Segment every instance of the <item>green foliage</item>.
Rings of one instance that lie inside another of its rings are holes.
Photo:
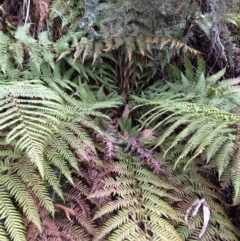
[[[205,232],[201,239],[202,240],[238,240],[240,234],[238,229],[233,226],[228,216],[224,210],[224,203],[221,198],[218,188],[211,183],[205,178],[202,176],[212,175],[210,170],[205,170],[205,173],[201,173],[201,171],[197,166],[202,163],[200,159],[196,160],[196,164],[192,163],[186,168],[184,174],[182,171],[183,166],[179,165],[178,167],[173,169],[174,163],[177,153],[173,150],[167,154],[166,160],[163,164],[171,182],[177,191],[176,197],[181,201],[177,203],[176,210],[178,210],[180,214],[184,215],[186,220],[186,213],[193,203],[200,198],[204,198],[206,204],[210,211],[210,219]],[[181,223],[176,228],[180,236],[184,240],[200,240],[199,236],[204,222],[204,217],[202,209],[201,207],[194,217],[193,213],[187,222]],[[185,148],[182,146],[178,146],[178,149]]]
[[[7,79],[1,82],[0,93],[1,91],[1,131],[2,147],[1,158],[4,163],[1,168],[1,197],[4,198],[1,204],[2,228],[7,231],[13,240],[25,240],[24,235],[24,228],[20,214],[22,212],[27,219],[36,225],[40,231],[42,228],[38,214],[38,210],[34,200],[39,200],[41,206],[53,214],[54,210],[52,201],[46,188],[46,184],[50,185],[58,196],[63,198],[58,176],[54,174],[53,170],[59,170],[72,184],[71,167],[78,171],[77,158],[75,152],[77,151],[78,155],[87,160],[88,156],[86,152],[86,147],[90,148],[90,150],[95,151],[94,145],[86,129],[91,129],[95,132],[101,134],[101,130],[94,122],[94,117],[103,118],[108,118],[100,112],[101,109],[114,107],[121,103],[121,99],[118,97],[104,101],[97,101],[94,97],[89,88],[80,86],[75,89],[79,92],[80,99],[76,99],[63,92],[57,83],[56,78],[51,75],[51,71],[47,72],[44,66],[42,66],[43,71],[42,80],[33,78],[30,72],[25,72],[24,76],[19,76],[18,79]],[[61,79],[61,75],[56,68],[54,74]],[[17,201],[19,210],[18,211],[12,201]],[[55,82],[51,80],[55,78]]]
[[[55,0],[53,1],[52,1],[50,10],[49,15],[49,22],[51,30],[54,31],[52,28],[56,27],[53,25],[54,21],[60,20],[61,25],[59,27],[64,28],[68,27],[75,31],[77,31],[79,22],[84,11],[84,2],[83,0],[71,1],[67,2],[63,0]]]
[[[179,163],[183,163],[185,167],[196,158],[203,154],[205,161],[217,167],[220,181],[223,176],[229,176],[234,184],[235,188],[234,199],[234,203],[238,202],[240,194],[237,187],[239,186],[238,179],[238,163],[233,161],[233,157],[235,152],[234,143],[236,139],[236,129],[235,125],[239,122],[240,116],[233,112],[239,104],[239,90],[237,86],[239,79],[225,80],[217,82],[224,73],[223,70],[207,78],[204,77],[204,72],[199,72],[202,68],[202,62],[200,61],[196,70],[193,70],[186,59],[185,65],[186,69],[185,74],[174,67],[174,76],[170,76],[169,80],[173,82],[163,82],[157,83],[149,88],[143,95],[144,98],[133,96],[133,99],[140,104],[134,107],[152,107],[143,114],[140,120],[144,126],[146,125],[162,131],[161,137],[155,146],[159,146],[174,136],[174,139],[169,147],[165,150],[165,155],[180,143],[185,144],[183,149],[176,158],[175,163],[175,168]],[[222,182],[227,182],[224,177]],[[186,76],[190,77],[189,80]]]
[[[43,32],[39,35],[39,39],[38,41],[29,35],[30,24],[26,24],[28,25],[18,27],[14,35],[14,38],[10,38],[1,31],[0,34],[1,49],[2,57],[0,62],[0,66],[1,70],[5,75],[11,76],[18,71],[16,70],[13,71],[13,66],[15,65],[21,70],[25,69],[27,65],[36,72],[40,73],[40,66],[43,62],[47,62],[53,69],[54,65],[54,56],[51,51],[51,43],[49,40],[47,32]],[[23,55],[28,54],[27,62]]]
[[[117,164],[118,172],[116,177],[112,178],[112,177],[105,179],[103,188],[89,195],[91,199],[96,198],[111,197],[112,200],[105,205],[95,214],[94,219],[98,219],[108,215],[111,217],[103,224],[94,240],[101,240],[107,236],[107,240],[147,240],[151,239],[156,240],[181,240],[171,223],[180,219],[175,211],[169,204],[176,199],[174,196],[175,191],[170,183],[160,179],[150,171],[145,168],[141,163],[141,161],[130,157],[126,155],[118,155],[118,157],[121,161]]]
[[[46,140],[50,138],[54,131],[54,127],[58,124],[58,119],[63,115],[60,111],[61,98],[50,89],[45,87],[41,81],[37,80],[26,80],[21,82],[13,81],[9,81],[1,85],[0,89],[1,97],[1,109],[0,107],[1,115],[1,132],[8,132],[8,133],[5,139],[7,144],[15,143],[15,149],[16,151],[20,150],[26,153],[32,162],[38,169],[42,177],[44,177],[43,160],[43,152]]]
[[[239,130],[239,78],[224,80],[226,68],[210,75],[204,61],[199,58],[194,66],[190,60],[181,58],[181,54],[198,55],[199,51],[193,48],[196,25],[203,31],[208,41],[212,42],[213,18],[202,12],[207,11],[203,2],[181,1],[99,1],[91,0],[65,1],[61,0],[47,1],[34,1],[21,4],[6,0],[1,8],[0,55],[0,220],[0,239],[8,241],[57,240],[61,241],[150,240],[199,240],[200,232],[204,241],[214,240],[219,241],[239,239],[239,231],[234,227],[227,214],[229,209],[220,186],[227,192],[233,186],[233,204],[238,204],[240,199]],[[211,47],[226,47],[229,64],[233,66],[234,52],[230,41],[226,30],[226,37],[220,36]],[[200,210],[186,221],[186,217],[195,201],[202,199],[210,212],[209,223],[205,223],[206,215]],[[220,15],[217,24],[224,20],[235,24],[233,15]],[[134,94],[133,109],[128,111],[129,94]],[[144,129],[140,130],[136,120],[141,115],[140,121]],[[219,3],[225,10],[229,3]],[[124,99],[125,110],[119,108]],[[185,71],[178,68],[183,63]],[[12,19],[19,19],[17,25]]]

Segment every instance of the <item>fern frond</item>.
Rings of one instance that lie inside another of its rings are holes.
[[[9,194],[1,184],[0,189],[0,213],[2,221],[3,222],[7,232],[10,236],[10,238],[14,241],[26,241],[26,237],[25,230],[22,219],[20,213],[18,213],[11,199]]]
[[[0,179],[3,187],[4,185],[7,191],[8,191],[11,197],[13,197],[23,210],[23,213],[27,216],[29,220],[35,224],[40,231],[42,229],[40,224],[40,220],[38,216],[38,212],[37,208],[34,203],[31,196],[27,191],[25,185],[23,184],[21,179],[16,175],[2,175]]]
[[[32,44],[36,43],[36,40],[32,37],[29,35],[29,29],[31,24],[26,24],[26,25],[18,27],[14,37],[18,40],[19,40],[19,42],[27,44]]]
[[[178,199],[182,201],[177,202],[176,208],[182,215],[186,215],[187,210],[197,198],[204,198],[210,211],[210,217],[208,225],[202,238],[204,240],[214,240],[214,241],[227,239],[234,240],[238,240],[239,232],[236,227],[234,227],[224,209],[224,202],[222,202],[220,194],[217,187],[207,179],[203,177],[213,173],[203,167],[199,170],[198,166],[202,161],[199,159],[195,161],[198,163],[190,163],[183,173],[181,165],[174,170],[174,151],[172,150],[167,155],[166,161],[162,163],[171,177],[171,182],[176,190]],[[183,240],[199,240],[199,236],[203,223],[203,214],[201,208],[195,216],[189,218],[188,223],[178,225],[177,230]],[[195,175],[192,175],[193,171]]]
[[[14,58],[17,64],[21,67],[22,67],[22,64],[24,60],[24,54],[23,50],[22,45],[21,43],[12,43],[9,47],[9,48],[12,52]]]
[[[8,64],[10,62],[9,57],[9,55],[7,51],[8,47],[8,43],[10,40],[6,35],[5,36],[1,30],[0,35],[0,53],[2,57],[1,56],[0,62],[1,72],[2,70],[5,75],[7,70]]]
[[[0,231],[1,239],[4,241],[9,241],[7,231],[5,228],[3,223],[1,221],[0,224]]]
[[[94,219],[102,218],[103,216],[112,213],[113,215],[102,227],[94,240],[100,240],[109,234],[108,240],[128,240],[130,236],[132,240],[139,240],[140,236],[142,240],[147,240],[150,238],[161,237],[165,240],[181,240],[174,228],[169,221],[170,219],[180,220],[177,214],[167,202],[167,197],[166,193],[173,191],[170,184],[160,179],[150,171],[145,169],[138,160],[130,159],[127,155],[119,156],[117,157],[125,161],[120,161],[118,165],[121,171],[116,178],[107,178],[102,189],[89,195],[90,199],[103,197],[116,194],[116,199],[110,202],[104,206],[95,214]]]
[[[207,78],[207,82],[211,84],[211,85],[216,83],[218,80],[219,82],[219,80],[224,74],[226,70],[225,68],[219,71],[215,74]]]
[[[219,173],[219,178],[220,178],[223,172],[230,163],[232,159],[233,155],[234,146],[234,142],[230,139],[231,140],[227,140],[221,148],[217,155],[216,156],[216,161]]]
[[[16,139],[16,148],[26,152],[31,160],[38,168],[43,178],[44,176],[44,171],[42,166],[44,145],[53,132],[52,129],[54,125],[60,121],[55,117],[58,112],[60,117],[62,114],[55,109],[61,103],[61,99],[52,91],[42,85],[40,81],[33,81],[29,82],[25,81],[26,82],[13,82],[7,85],[3,85],[0,87],[1,99],[0,105],[1,105],[1,131],[11,128],[6,138],[7,143],[10,143]]]
[[[12,170],[15,173],[21,178],[23,183],[25,184],[28,189],[30,189],[33,194],[37,199],[42,207],[43,207],[47,210],[52,214],[54,213],[54,209],[52,201],[49,195],[49,193],[45,185],[45,184],[40,178],[33,165],[27,160],[23,160],[23,161],[17,163],[13,165]],[[54,183],[50,181],[49,184],[53,186],[54,190],[58,193],[59,196],[63,198],[62,193],[59,189],[58,183],[57,179]],[[46,176],[49,181],[48,175],[46,175]]]

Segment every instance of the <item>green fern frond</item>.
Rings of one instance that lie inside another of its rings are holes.
[[[207,78],[207,82],[212,85],[218,83],[216,82],[220,80],[220,79],[224,74],[226,70],[225,68],[219,71],[215,74]]]
[[[26,187],[22,182],[22,180],[16,175],[1,175],[0,179],[3,187],[4,185],[6,189],[9,193],[11,197],[13,197],[23,210],[23,213],[27,216],[29,220],[35,224],[40,231],[41,229],[40,220],[38,216],[38,211],[33,200],[32,199],[31,195],[27,192]]]
[[[19,39],[19,42],[27,44],[31,44],[29,45],[36,43],[36,40],[32,37],[29,35],[29,29],[31,24],[26,24],[26,25],[18,27],[15,33],[15,36],[14,36],[18,41]]]
[[[62,117],[62,114],[55,109],[60,107],[61,99],[52,91],[42,85],[40,81],[36,81],[24,82],[12,82],[7,85],[3,85],[0,87],[1,99],[1,130],[3,131],[10,127],[11,129],[6,138],[7,143],[10,143],[16,139],[16,148],[26,152],[31,160],[38,168],[43,178],[44,176],[44,171],[42,166],[44,145],[53,132],[53,126],[60,121],[55,117],[57,114]]]
[[[169,152],[173,150],[176,152],[175,161],[175,167],[181,163],[188,166],[191,161],[196,160],[200,155],[206,156],[206,161],[218,168],[220,181],[226,178],[225,169],[231,176],[230,172],[237,168],[233,161],[236,130],[234,126],[239,120],[239,115],[231,113],[238,106],[239,94],[239,90],[237,86],[239,79],[236,79],[217,82],[223,75],[225,70],[220,71],[212,76],[205,78],[203,72],[204,67],[201,60],[198,64],[196,73],[186,59],[185,66],[189,69],[184,72],[189,76],[193,76],[193,80],[189,80],[180,70],[176,69],[179,74],[170,75],[170,82],[165,82],[159,83],[160,88],[151,87],[143,94],[144,98],[133,97],[137,104],[133,109],[138,108],[144,109],[144,113],[140,119],[143,126],[149,126],[162,132],[158,142],[155,147],[165,145],[173,138],[169,145],[165,150],[163,157],[166,158]],[[233,181],[235,188],[235,196],[234,200],[236,200],[238,195],[238,174],[235,175]],[[182,145],[181,149],[176,149],[178,145]],[[176,79],[175,76],[180,76],[180,79]]]
[[[240,201],[240,191],[239,187],[240,179],[240,175],[239,173],[234,171],[234,167],[231,175],[231,180],[233,184],[234,188],[233,195],[233,202],[234,204],[238,204]]]
[[[234,142],[230,139],[224,143],[216,156],[216,160],[219,173],[219,178],[220,178],[222,174],[231,161],[233,156],[234,146]]]
[[[4,241],[9,241],[7,231],[5,228],[3,223],[1,221],[0,224],[0,231],[1,239]]]
[[[8,233],[10,237],[13,241],[26,241],[26,238],[25,229],[23,225],[22,217],[21,217],[20,213],[17,212],[16,208],[11,199],[9,194],[1,184],[0,189],[0,213],[2,221],[0,222],[4,223],[4,224],[6,231],[7,232],[3,232],[3,239],[4,237],[4,233]]]
[[[214,139],[214,138],[226,128],[230,127],[233,123],[238,121],[239,116],[223,111],[210,106],[201,105],[184,102],[178,102],[175,100],[167,100],[165,99],[157,101],[153,101],[141,100],[141,98],[133,97],[134,99],[149,105],[153,104],[154,108],[154,112],[159,113],[152,115],[154,119],[148,118],[150,123],[154,120],[156,116],[160,117],[166,113],[165,109],[172,109],[171,114],[156,125],[156,127],[160,127],[162,125],[173,123],[165,132],[161,139],[157,145],[159,145],[172,133],[179,127],[184,124],[188,124],[190,125],[191,130],[182,130],[184,131],[180,136],[186,137],[185,132],[192,133],[193,128],[197,124],[190,124],[191,123],[197,122],[199,124],[198,129],[193,135],[186,146],[185,150],[178,159],[179,160],[187,155],[191,151],[195,150],[195,154],[196,152],[195,148],[199,145],[203,147],[203,150],[198,149],[201,153],[205,148],[201,143],[201,140],[204,140],[206,137],[211,138],[210,144]],[[213,136],[209,136],[210,129],[213,133],[214,129],[216,132]],[[148,111],[147,113],[143,115],[143,119],[147,115],[149,115]],[[201,125],[199,122],[199,116],[201,116]],[[234,134],[234,128],[230,131]],[[206,146],[209,145],[205,142]],[[178,138],[177,140],[182,140]],[[218,129],[218,125],[220,125]]]
[[[201,159],[196,160],[196,163],[190,163],[183,173],[181,165],[174,169],[174,150],[171,150],[167,155],[166,160],[162,163],[166,171],[171,177],[171,182],[176,190],[179,201],[177,203],[176,210],[178,210],[181,215],[186,217],[186,213],[189,208],[197,198],[204,198],[207,205],[210,211],[210,217],[208,225],[202,238],[200,239],[207,240],[238,240],[240,234],[238,229],[234,226],[232,224],[224,209],[225,204],[222,200],[217,187],[207,179],[202,176],[206,177],[212,174],[212,171],[204,170],[204,167],[201,168],[197,165],[201,165]],[[177,230],[181,238],[186,241],[195,240],[199,240],[199,236],[203,223],[203,215],[201,207],[195,217],[189,217],[188,222],[179,224]]]
[[[7,69],[9,65],[8,63],[10,62],[9,57],[9,55],[7,51],[8,47],[8,44],[10,40],[1,30],[0,33],[0,53],[2,57],[1,56],[0,63],[1,70],[5,75],[7,70]]]
[[[174,228],[169,220],[180,220],[177,213],[174,210],[167,202],[168,197],[171,197],[166,193],[174,192],[170,184],[161,179],[156,175],[144,168],[139,160],[132,159],[126,155],[118,156],[121,160],[118,165],[121,170],[115,178],[107,178],[104,182],[105,184],[102,189],[95,192],[89,195],[89,199],[105,197],[113,194],[116,198],[105,205],[95,214],[94,219],[100,218],[107,214],[113,213],[113,216],[102,226],[94,240],[100,240],[109,234],[108,240],[127,240],[131,237],[131,240],[147,240],[154,237],[157,241],[160,237],[164,240],[181,240]]]
[[[21,43],[11,43],[13,44],[9,46],[9,48],[12,52],[12,54],[15,60],[18,65],[18,66],[22,67],[22,64],[24,60],[24,54],[23,50],[22,45]]]
[[[13,165],[12,170],[15,173],[22,179],[22,181],[26,186],[28,188],[32,191],[33,195],[38,199],[41,206],[45,208],[47,210],[52,214],[54,213],[54,209],[52,201],[50,197],[49,198],[49,193],[47,189],[46,188],[45,184],[40,178],[34,167],[30,162],[26,160],[22,160],[22,161],[17,163]],[[58,181],[56,178],[54,182],[50,181],[48,184],[52,185],[54,189],[58,194],[59,196],[63,198],[62,193],[60,190],[59,186]],[[49,180],[47,173],[49,172],[46,172],[46,179]],[[44,169],[47,170],[49,169]]]
[[[49,39],[49,33],[45,31],[46,32],[41,32],[38,36],[39,44],[41,48],[42,52],[43,60],[47,62],[51,67],[53,69],[55,68],[54,57],[55,59],[54,53],[53,55],[51,46],[53,45],[51,41]],[[43,49],[42,47],[43,45]]]

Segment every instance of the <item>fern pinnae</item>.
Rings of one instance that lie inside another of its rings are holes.
[[[156,195],[149,191],[144,190],[142,193],[143,197],[144,204],[144,208],[145,208],[150,211],[155,212],[157,215],[166,217],[166,218],[170,217],[168,218],[174,217],[174,220],[180,220],[180,219],[175,211],[175,209],[174,211],[170,205],[169,205],[164,201],[160,199],[159,195]],[[157,210],[156,211],[155,206],[161,206],[161,209]]]
[[[36,72],[40,74],[41,73],[40,68],[40,67],[43,62],[43,60],[41,54],[42,54],[39,48],[37,47],[39,46],[30,45],[32,46],[28,46],[29,50],[30,57],[29,60],[29,65],[31,65],[33,69],[33,71],[35,70]]]
[[[0,232],[2,241],[9,241],[7,230],[6,230],[2,221],[0,223]]]
[[[204,137],[204,142],[203,142],[199,145],[198,146],[194,152],[195,152],[189,160],[187,164],[191,162],[193,160],[199,155],[204,152],[207,146],[211,145],[212,141],[213,143],[214,139],[216,139],[218,135],[221,135],[222,129],[225,128],[226,128],[226,123],[221,123],[218,125],[213,125],[211,126],[213,130],[211,132],[205,139]]]
[[[70,149],[69,151],[69,147],[67,143],[60,139],[60,140],[57,137],[53,138],[48,142],[48,146],[45,149],[45,155],[47,156],[52,154],[53,156],[55,151],[57,151],[61,156],[60,160],[61,158],[66,159],[67,161],[70,165],[72,167],[76,170],[78,170],[78,167],[75,155],[73,153]]]
[[[36,206],[30,194],[26,191],[26,187],[22,182],[22,180],[16,175],[2,175],[0,179],[3,186],[5,186],[9,193],[19,204],[22,208],[23,209],[23,213],[27,216],[27,218],[35,224],[41,232],[42,228],[40,224],[40,220]]]
[[[96,127],[94,122],[86,117],[87,116],[79,116],[81,117],[72,120],[72,122],[66,122],[60,126],[62,126],[62,127],[70,130],[75,134],[82,140],[84,140],[85,143],[89,144],[90,147],[92,143],[92,141],[90,137],[84,129],[85,128],[82,128],[80,124],[84,124],[84,126],[92,129],[96,131],[97,132],[101,132],[100,128]],[[94,149],[92,146],[92,150],[94,151]],[[86,120],[83,119],[86,118]]]
[[[60,170],[61,172],[67,179],[71,184],[73,184],[73,180],[72,179],[70,170],[68,166],[67,167],[67,163],[63,157],[62,159],[62,155],[58,154],[59,153],[46,152],[46,158],[48,158],[49,162]]]
[[[194,74],[193,67],[190,60],[185,56],[184,57],[184,65],[185,69],[184,74],[188,80],[192,80],[194,78]]]
[[[30,118],[31,120],[31,122],[30,122],[26,121],[25,122],[26,125],[30,124],[29,125],[27,128],[29,131],[33,132],[32,136],[33,140],[34,138],[39,139],[39,142],[43,144],[44,144],[47,138],[51,138],[52,134],[52,132],[48,129],[50,128],[42,127],[44,126],[32,122],[32,121],[37,120],[36,118]],[[12,136],[6,140],[9,142],[12,142],[15,138],[16,140],[16,136]],[[37,128],[39,128],[38,133],[33,133],[35,132]],[[47,124],[46,122],[43,124]],[[14,134],[17,135],[17,134],[18,133]]]
[[[119,227],[124,223],[126,223],[129,219],[129,212],[134,211],[134,208],[128,208],[130,209],[125,209],[118,211],[117,215],[113,216],[112,219],[108,220],[104,225],[98,232],[97,237],[94,238],[94,241],[101,240],[106,234],[110,233],[110,232],[118,227]]]
[[[110,241],[123,241],[127,239],[131,235],[134,239],[132,240],[139,240],[135,238],[137,237],[138,238],[142,236],[141,233],[142,233],[140,229],[137,224],[133,221],[132,220],[128,220],[127,222],[123,224],[115,230],[112,234],[108,239]],[[143,237],[143,241],[145,239],[144,235]]]
[[[2,57],[1,56],[0,65],[1,70],[6,76],[6,72],[9,66],[10,61],[8,51],[7,52],[8,48],[8,44],[10,40],[1,30],[0,35],[0,41],[1,45],[0,48],[0,53]]]
[[[197,66],[195,71],[194,72],[194,76],[193,80],[195,83],[199,83],[198,82],[201,76],[202,75],[206,73],[206,65],[203,59],[204,58],[198,58],[197,61]]]
[[[144,120],[142,124],[143,126],[147,126],[150,125],[151,122],[153,122],[159,118],[159,114],[156,110],[160,109],[159,108],[158,106],[156,107],[154,107],[150,110],[152,111],[148,111],[141,116],[140,121],[146,116],[149,116],[147,115],[151,114],[149,117]],[[163,114],[170,112],[167,110],[163,111],[160,113]],[[164,120],[160,122],[157,124],[160,125],[166,120]],[[171,117],[176,115],[177,114],[173,114],[168,118],[170,119]],[[152,114],[150,113],[154,111],[156,111],[156,113],[152,113]],[[137,107],[139,107],[138,105]]]
[[[14,37],[20,41],[21,42],[27,44],[32,44],[36,43],[36,40],[27,33],[29,33],[29,29],[31,24],[26,24],[26,25],[18,27],[15,33]]]
[[[105,183],[104,187],[108,188],[117,187],[126,187],[130,188],[133,184],[135,182],[131,179],[130,178],[128,179],[125,178],[125,175],[130,176],[131,174],[131,172],[127,173],[127,169],[124,173],[121,167],[121,174],[120,174],[115,178],[117,179],[109,178],[105,179],[104,181]],[[117,180],[117,184],[116,182]]]
[[[182,240],[179,235],[173,227],[167,223],[167,221],[161,218],[158,214],[153,211],[151,211],[150,213],[149,211],[150,222],[153,223],[153,224],[149,226],[149,229],[157,235],[154,237],[153,236],[153,240],[161,240],[165,241],[169,240],[170,237],[172,239],[170,240],[178,241],[182,241]],[[161,232],[164,230],[165,230],[165,232]],[[171,234],[170,236],[167,234]]]
[[[98,237],[104,237],[109,232],[110,232],[109,240],[126,240],[126,235],[130,235],[130,230],[134,241],[141,236],[148,240],[151,236],[147,231],[151,229],[152,222],[157,222],[157,220],[150,221],[149,218],[150,213],[154,206],[160,206],[158,215],[164,217],[164,215],[172,218],[173,216],[177,219],[177,215],[174,211],[171,206],[167,204],[164,198],[167,198],[165,188],[167,189],[173,190],[167,182],[161,181],[157,175],[155,175],[150,171],[144,168],[141,163],[136,162],[131,164],[129,157],[125,154],[119,154],[118,157],[122,160],[119,165],[123,173],[119,174],[120,179],[111,179],[110,183],[102,188],[104,196],[105,194],[104,190],[108,189],[110,195],[115,191],[111,190],[115,183],[117,194],[117,200],[106,204],[107,208],[103,207],[101,208],[107,211],[103,214],[118,209],[118,212],[108,221],[103,226]],[[163,226],[160,227],[159,232],[166,232],[166,236],[170,237],[171,235],[169,229],[165,226],[174,227],[166,221]],[[125,209],[127,212],[127,217],[123,217],[121,223],[117,222],[119,215],[125,214]],[[159,189],[159,192],[150,192],[153,187],[155,189]],[[141,223],[145,226],[141,229],[136,223]],[[114,222],[114,227],[112,223],[110,229],[108,222],[111,221]],[[123,204],[125,199],[130,201],[130,203]],[[136,178],[141,185],[136,185]],[[127,229],[123,236],[120,234],[126,229]],[[132,169],[135,165],[139,167],[136,169]],[[163,198],[161,195],[161,190],[163,190]],[[121,181],[124,177],[126,181]],[[94,197],[94,193],[89,196]],[[141,188],[146,185],[145,189]],[[119,205],[117,201],[121,201]],[[150,190],[146,187],[151,187]],[[134,171],[133,174],[130,170]],[[118,223],[118,226],[115,224]],[[109,230],[107,233],[106,230]]]
[[[188,113],[188,114],[180,118],[179,117],[179,116],[176,117],[177,121],[173,120],[175,119],[171,117],[173,116],[171,115],[168,116],[172,118],[168,121],[174,122],[174,124],[173,124],[168,128],[166,130],[163,135],[162,134],[160,141],[155,145],[158,146],[164,142],[166,138],[172,134],[176,129],[182,125],[187,124],[189,123],[189,119],[190,119],[196,115],[193,113]],[[168,118],[163,119],[166,121],[166,119],[170,119]],[[158,126],[158,125],[159,124],[155,125]]]
[[[216,89],[220,89],[219,90],[227,88],[225,89],[229,90],[227,89],[239,91],[238,85],[240,82],[240,78],[238,77],[233,79],[228,79],[224,80],[219,83],[218,84],[216,87]]]
[[[174,187],[172,187],[169,183],[164,180],[159,179],[159,177],[151,172],[151,171],[144,168],[139,168],[139,170],[137,172],[138,178],[143,184],[143,186],[148,183],[149,184],[150,184],[156,188],[160,188],[162,191],[162,187],[163,188],[169,191],[169,190],[174,191]],[[159,195],[161,192],[160,190]]]
[[[224,143],[224,144],[216,156],[215,155],[216,160],[216,164],[218,168],[219,174],[219,178],[220,178],[224,170],[231,160],[232,156],[233,156],[234,144],[231,140],[228,139],[226,143]]]
[[[143,185],[142,186],[143,191],[147,191],[151,190],[151,193],[157,196],[164,197],[162,198],[166,197],[172,200],[173,201],[178,201],[180,200],[176,197],[174,192],[170,193],[172,192],[168,192],[163,189],[162,190],[153,188],[153,185],[151,185],[147,183],[146,183]]]
[[[198,146],[198,144],[202,142],[208,135],[210,130],[212,130],[212,125],[208,124],[210,123],[205,123],[198,129],[190,139],[186,145],[185,149],[183,151],[179,156],[176,161],[175,166],[176,168],[176,166],[181,159],[185,157]]]
[[[172,122],[174,122],[174,118],[176,120],[178,119],[177,116],[179,113],[175,112],[177,113],[173,113],[168,116],[161,121],[156,124],[154,128],[155,129],[159,128],[160,127],[165,125],[166,123],[166,125]],[[168,112],[167,107],[166,110],[164,110],[159,113],[158,112],[158,117],[157,115],[158,119],[160,114],[160,116],[163,115]],[[148,125],[155,119],[153,119],[149,120],[152,121],[146,124]],[[153,117],[154,118],[154,115],[152,115]],[[145,124],[144,121],[143,124]]]
[[[217,81],[219,81],[221,77],[225,74],[226,70],[226,68],[225,68],[221,70],[216,73],[217,74],[212,75],[206,79],[206,82],[212,85],[217,83]]]
[[[127,196],[127,195],[123,197],[125,198],[116,198],[118,199],[109,203],[103,207],[94,215],[94,219],[97,219],[101,217],[106,214],[111,213],[114,211],[116,211],[122,209],[136,206],[138,204],[138,200],[132,196]]]
[[[48,192],[44,184],[37,174],[34,167],[28,162],[28,161],[24,160],[23,161],[16,164],[12,167],[12,171],[17,173],[17,174],[22,180],[25,184],[27,188],[30,188],[35,196],[39,201],[39,203],[51,213],[55,212],[54,211],[54,208],[52,202],[52,201],[49,196]]]
[[[182,83],[182,91],[185,92],[188,90],[189,90],[190,85],[189,80],[185,77],[183,73],[181,71],[181,79],[180,79]]]
[[[195,119],[197,120],[192,120],[187,126],[187,127],[182,130],[174,139],[170,147],[168,147],[168,148],[165,152],[164,156],[166,156],[169,151],[176,146],[178,142],[180,142],[189,136],[197,130],[202,123],[202,120],[200,119]]]
[[[55,174],[54,172],[53,174],[52,168],[50,168],[49,164],[45,161],[43,162],[44,172],[45,170],[44,175],[45,175],[44,177],[46,181],[53,189],[59,197],[63,200],[64,200],[63,194],[62,192],[58,178]]]
[[[206,81],[204,75],[204,74],[203,72],[199,78],[198,82],[195,87],[195,91],[196,95],[200,95],[199,96],[203,95],[206,87]]]
[[[145,55],[145,51],[147,50],[147,46],[146,44],[145,37],[143,35],[139,35],[136,39],[136,43],[140,51],[143,56]]]
[[[238,204],[240,201],[240,189],[239,185],[240,181],[240,177],[239,173],[234,173],[234,170],[233,173],[231,175],[231,180],[234,187],[233,194],[233,204]]]
[[[55,57],[54,54],[53,55],[50,48],[43,48],[43,54],[42,52],[43,56],[43,60],[42,63],[44,63],[44,61],[53,69],[55,68],[54,57]]]
[[[22,219],[20,214],[16,209],[13,203],[8,192],[7,192],[3,186],[0,186],[0,214],[4,224],[6,230],[13,241],[26,241],[25,229],[23,225]]]
[[[11,47],[10,45],[9,48],[10,49],[17,64],[21,69],[22,67],[22,66],[24,59],[24,55],[23,48],[21,43],[12,43]]]
[[[104,188],[100,191],[97,191],[93,193],[95,194],[91,194],[87,197],[92,198],[94,198],[107,197],[112,194],[113,195],[120,195],[118,196],[123,197],[127,195],[132,195],[134,194],[136,190],[133,188],[129,188],[131,187],[126,188],[126,186],[120,186],[122,185],[116,187],[112,187]],[[132,185],[134,184],[133,182]]]

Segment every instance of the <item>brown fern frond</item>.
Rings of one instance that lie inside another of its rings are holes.
[[[188,46],[184,43],[176,39],[165,36],[154,35],[150,35],[138,34],[139,35],[117,36],[109,36],[103,40],[95,41],[93,39],[89,39],[83,36],[80,41],[76,43],[71,46],[74,52],[74,56],[73,65],[82,54],[82,64],[83,64],[87,56],[93,54],[93,59],[92,66],[100,55],[102,51],[107,52],[113,51],[122,48],[126,50],[128,55],[128,60],[131,61],[134,54],[139,52],[143,55],[145,55],[147,51],[151,54],[152,47],[159,45],[159,50],[161,50],[166,46],[171,50],[182,50],[184,53],[187,52],[193,55],[199,55],[200,52]],[[70,53],[66,51],[62,53],[62,55]]]

